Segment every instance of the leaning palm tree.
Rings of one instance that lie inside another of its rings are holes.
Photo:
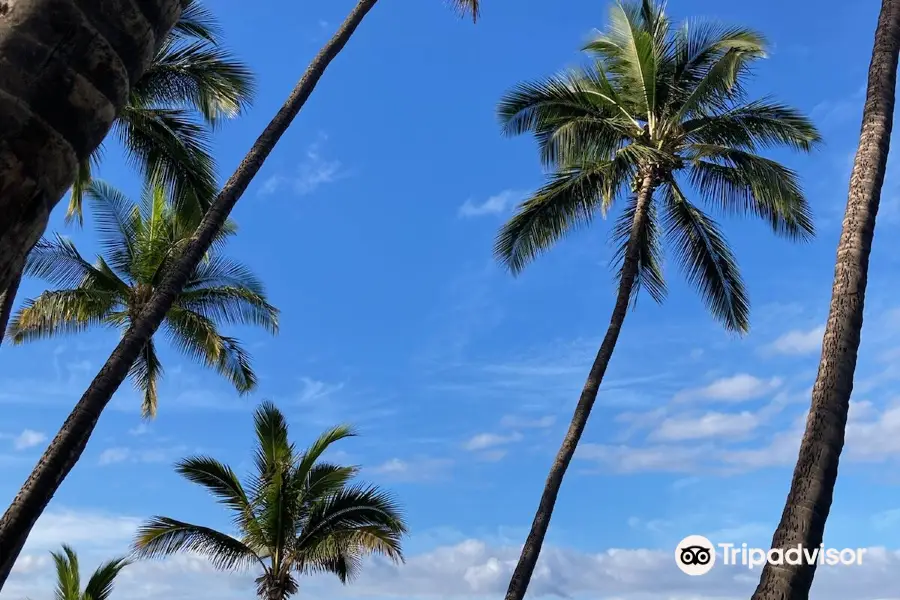
[[[496,237],[495,256],[515,275],[574,228],[589,224],[596,214],[606,215],[616,201],[625,203],[612,230],[619,286],[609,326],[590,371],[567,432],[547,478],[538,509],[508,589],[507,600],[522,600],[533,573],[562,481],[587,422],[629,308],[642,287],[655,301],[662,301],[667,293],[662,267],[664,241],[690,283],[695,286],[713,316],[729,330],[740,333],[748,330],[749,301],[735,258],[715,220],[696,203],[696,199],[722,211],[762,218],[778,234],[803,241],[814,234],[810,213],[795,172],[757,153],[775,145],[807,152],[821,138],[814,127],[800,112],[769,99],[749,100],[742,84],[751,64],[764,55],[764,38],[750,29],[693,22],[674,28],[659,5],[647,0],[637,4],[617,4],[612,7],[609,27],[585,47],[593,60],[588,67],[543,81],[519,85],[500,102],[499,113],[506,134],[534,133],[543,161],[552,171],[548,182],[522,204]]]
[[[177,472],[191,482],[202,486],[232,513],[238,537],[207,527],[165,517],[154,517],[139,529],[134,546],[136,556],[155,559],[186,551],[205,555],[216,568],[223,570],[254,568],[260,573],[256,580],[258,596],[264,600],[284,600],[298,591],[297,575],[333,573],[345,584],[359,572],[362,559],[371,554],[383,555],[396,562],[402,562],[401,540],[407,529],[399,509],[389,495],[374,486],[351,483],[358,473],[358,467],[339,465],[322,460],[322,454],[336,442],[355,435],[347,426],[339,426],[325,432],[307,449],[299,452],[289,440],[286,419],[273,403],[263,402],[255,413],[256,444],[254,472],[242,483],[230,467],[210,457],[203,456],[187,458],[176,465]]]
[[[250,70],[223,48],[220,29],[212,14],[196,0],[185,0],[185,6],[180,18],[156,54],[152,63],[132,89],[128,101],[113,123],[113,129],[129,161],[145,179],[152,177],[164,182],[183,209],[200,213],[208,207],[208,200],[215,196],[216,187],[215,164],[209,153],[209,133],[225,118],[238,115],[248,105],[253,94],[254,82]],[[101,145],[79,164],[66,215],[66,222],[83,223],[83,198],[92,176],[92,166],[99,163],[104,152]],[[0,297],[0,331],[5,331],[21,278],[20,272]]]
[[[900,0],[883,0],[874,40],[859,144],[850,179],[849,195],[838,248],[831,301],[825,329],[819,369],[812,391],[811,405],[783,515],[773,537],[771,548],[803,547],[816,549],[822,542],[826,520],[830,511],[844,438],[862,327],[868,265],[889,150],[894,112],[900,38]],[[777,567],[765,566],[752,600],[796,600],[808,598],[816,568],[815,564],[786,564]]]
[[[26,264],[25,273],[45,280],[56,287],[27,302],[14,316],[9,326],[8,337],[17,344],[96,327],[126,328],[141,311],[162,277],[190,239],[197,221],[170,204],[164,186],[147,184],[138,206],[103,181],[93,181],[85,191],[92,204],[104,253],[92,264],[85,259],[70,240],[58,235],[53,240],[43,239],[33,249]],[[237,339],[222,334],[219,327],[224,324],[251,324],[276,333],[278,311],[267,301],[262,284],[245,266],[219,255],[216,247],[197,268],[165,316],[164,325],[171,343],[185,353],[221,373],[243,394],[257,385],[249,357]],[[142,395],[142,415],[147,418],[155,417],[157,409],[157,386],[163,370],[152,338],[142,350],[130,373]],[[221,229],[217,241],[220,247],[233,229]]]
[[[82,592],[78,557],[70,546],[64,544],[61,552],[51,552],[57,572],[57,584],[55,596],[55,600],[108,600],[113,590],[115,579],[122,569],[129,565],[130,561],[124,558],[114,559],[100,565],[93,573]]]
[[[254,143],[241,163],[215,199],[179,260],[175,261],[140,315],[135,318],[112,354],[79,400],[68,418],[0,520],[0,547],[15,549],[3,556],[0,566],[0,590],[8,573],[4,568],[14,562],[31,529],[65,478],[78,461],[91,436],[100,415],[129,372],[144,346],[162,322],[167,312],[216,237],[218,231],[226,225],[229,214],[280,139],[304,105],[329,65],[337,57],[377,0],[359,0],[333,36],[313,59],[283,105]],[[7,236],[5,222],[0,222],[0,290],[10,282],[7,272],[15,257],[28,250],[46,226],[46,217],[37,212],[9,220],[17,225],[12,231],[32,231],[35,236]],[[449,0],[451,5],[477,18],[481,0]],[[50,207],[57,202],[64,188],[50,187],[42,197]],[[25,207],[35,202],[31,197],[18,192],[12,199]],[[47,102],[56,108],[67,106],[65,97],[54,96]],[[94,111],[89,125],[98,127],[104,123],[98,111]],[[8,172],[0,164],[0,186],[4,186]],[[92,150],[100,141],[92,139],[81,146]],[[0,212],[7,199],[0,194]],[[38,12],[34,18],[40,23],[42,14]],[[75,176],[66,175],[69,186]],[[0,142],[6,133],[0,127]],[[26,4],[41,6],[41,1]],[[0,49],[4,41],[0,31]],[[87,156],[87,151],[76,156]]]

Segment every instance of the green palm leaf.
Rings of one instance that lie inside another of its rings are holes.
[[[190,552],[198,554],[208,559],[215,569],[232,570],[247,568],[259,561],[251,549],[238,540],[213,529],[164,517],[154,517],[139,528],[134,546],[134,554],[140,558],[159,558],[182,552]]]

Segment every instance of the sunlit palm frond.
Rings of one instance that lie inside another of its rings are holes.
[[[156,417],[158,405],[158,381],[162,374],[162,366],[158,358],[152,338],[144,347],[133,364],[129,372],[136,385],[143,393],[141,408],[142,417],[146,419],[152,419]]]
[[[55,596],[56,600],[81,600],[81,595],[79,565],[77,555],[69,545],[62,545],[63,552],[51,552],[57,574],[57,586],[55,592]]]
[[[115,579],[122,570],[132,562],[123,557],[108,561],[100,565],[94,572],[89,579],[83,595],[83,600],[108,600],[114,588]]]
[[[341,440],[357,436],[357,432],[349,425],[339,425],[324,432],[307,448],[300,453],[300,459],[297,465],[296,476],[304,480],[308,479],[311,470],[317,462],[322,456],[332,445]]]
[[[104,324],[104,316],[120,303],[120,298],[116,293],[77,288],[44,292],[35,299],[26,301],[22,307],[11,318],[7,335],[12,342],[16,344],[48,338],[61,334],[80,332]]]
[[[678,263],[682,268],[689,283],[697,289],[712,315],[729,330],[745,334],[749,329],[749,299],[735,258],[716,222],[687,200],[675,182],[671,182],[662,189],[665,217],[665,229]]]
[[[278,310],[268,302],[264,296],[248,288],[233,286],[224,286],[220,287],[209,287],[191,290],[181,294],[177,301],[179,306],[203,316],[213,322],[222,324],[253,325],[261,327],[273,334],[278,332]]]
[[[254,413],[254,423],[256,436],[255,461],[257,478],[264,479],[270,474],[280,470],[294,463],[294,449],[288,438],[287,422],[284,416],[274,403],[267,401],[263,401]]]
[[[168,518],[156,516],[139,528],[133,548],[135,556],[142,558],[163,558],[181,552],[190,552],[198,554],[208,559],[214,568],[222,570],[234,570],[247,568],[258,562],[258,558],[249,547],[232,537],[213,529]]]
[[[326,497],[338,491],[348,485],[360,470],[358,466],[344,466],[319,461],[312,468],[307,470],[304,494],[312,498]]]

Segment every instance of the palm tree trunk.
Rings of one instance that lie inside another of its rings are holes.
[[[812,393],[811,407],[785,507],[772,541],[772,548],[796,547],[815,548],[822,543],[825,525],[831,507],[845,431],[861,334],[868,265],[891,137],[900,42],[900,0],[883,0],[877,27],[869,74],[860,140],[851,176],[848,199],[837,255],[831,303],[825,331],[819,369]],[[815,571],[814,565],[765,566],[752,600],[804,600],[808,598]]]
[[[13,279],[9,286],[3,294],[0,294],[0,344],[2,344],[15,300],[21,282],[22,274],[21,269],[18,274]],[[3,571],[0,571],[1,576]]]
[[[0,77],[0,276],[0,290],[6,290],[21,269],[25,256],[44,232],[51,211],[74,181],[78,162],[87,158],[102,141],[129,95],[131,86],[149,65],[157,47],[180,16],[180,0],[104,0],[96,3],[73,0],[33,0],[26,2],[0,1],[0,56],[4,76]]]
[[[121,383],[141,350],[150,339],[171,307],[176,296],[210,247],[213,238],[226,221],[230,212],[261,167],[263,163],[305,103],[328,66],[345,45],[377,0],[360,0],[335,34],[316,55],[284,104],[256,141],[208,210],[182,256],[174,265],[146,305],[141,315],[134,321],[75,407],[0,521],[0,548],[4,562],[14,562],[17,552],[6,555],[6,549],[16,548],[24,539],[84,450],[102,412]],[[0,580],[1,589],[5,580]]]
[[[535,517],[509,585],[505,600],[523,600],[539,557],[565,473],[573,457],[597,397],[601,383],[613,353],[628,310],[639,267],[639,234],[645,226],[655,183],[653,174],[646,174],[638,194],[636,210],[624,258],[621,278],[609,326],[594,361],[576,407],[568,430],[549,472]]]

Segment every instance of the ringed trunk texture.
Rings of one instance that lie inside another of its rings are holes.
[[[25,257],[46,229],[50,212],[74,181],[78,162],[87,158],[106,136],[116,115],[127,100],[131,86],[145,72],[161,42],[180,16],[181,0],[0,0],[0,290],[6,290],[22,268]]]
[[[4,293],[0,294],[0,345],[3,342],[16,297],[22,277],[22,273],[20,270],[13,278],[10,284]],[[2,569],[0,569],[0,576],[2,576]]]
[[[883,0],[870,64],[860,140],[850,180],[848,200],[838,248],[832,295],[817,377],[813,388],[811,406],[783,515],[773,537],[771,548],[797,547],[814,548],[821,544],[837,478],[839,458],[842,448],[861,334],[868,265],[891,137],[900,40],[900,0]],[[765,566],[752,600],[807,600],[815,572],[815,565]]]
[[[335,34],[317,54],[281,108],[264,130],[208,210],[181,257],[174,265],[138,317],[134,321],[75,407],[0,521],[0,554],[4,562],[14,562],[20,547],[36,521],[83,452],[102,412],[121,383],[141,350],[151,338],[172,305],[174,299],[209,248],[214,235],[223,226],[230,212],[277,143],[307,100],[327,67],[343,48],[365,16],[374,6],[378,0],[360,0]]]
[[[623,324],[629,308],[631,296],[639,269],[639,233],[645,226],[655,183],[653,175],[645,175],[639,191],[636,210],[624,258],[622,274],[610,323],[590,371],[576,407],[568,430],[549,472],[537,511],[509,585],[505,600],[523,600],[538,560],[564,476],[576,450],[596,400],[601,383],[613,353]]]

